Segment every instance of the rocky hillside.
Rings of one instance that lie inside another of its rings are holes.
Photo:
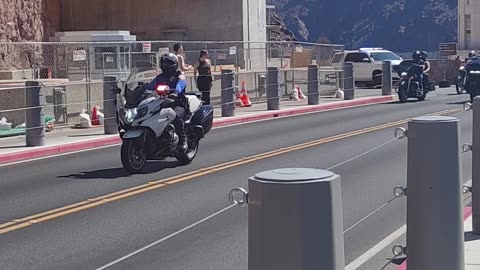
[[[267,0],[270,4],[274,4],[280,17],[291,31],[301,40],[315,41],[328,39],[336,43],[344,44],[349,48],[357,48],[363,46],[381,46],[397,51],[410,51],[415,49],[432,50],[437,50],[440,42],[456,41],[456,32],[457,0],[324,0]]]
[[[54,34],[60,28],[59,13],[59,8],[60,0],[0,0],[0,70],[8,67],[25,68],[31,67],[34,61],[33,56],[33,46],[20,48],[16,46],[2,44],[2,42],[31,41],[44,41]],[[43,49],[38,47],[34,49],[38,52]],[[42,59],[34,59],[36,61]]]

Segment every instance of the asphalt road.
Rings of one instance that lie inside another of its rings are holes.
[[[0,167],[0,269],[96,269],[185,227],[227,206],[227,194],[232,187],[247,187],[247,178],[260,171],[283,167],[303,167],[328,168],[365,152],[392,139],[395,125],[372,131],[352,132],[421,115],[452,109],[458,109],[469,99],[467,95],[453,95],[454,89],[433,92],[425,102],[410,102],[406,104],[385,104],[284,118],[213,130],[202,143],[199,155],[191,165],[178,167],[175,161],[152,162],[142,175],[128,176],[121,167],[118,146]],[[221,214],[200,225],[112,266],[107,269],[247,269],[247,209],[236,207]],[[342,176],[344,227],[348,229],[383,204],[391,199],[393,187],[406,184],[406,140],[395,140],[369,154],[332,169]],[[395,200],[363,222],[350,229],[345,235],[346,264],[350,263],[405,223],[405,199]],[[462,112],[456,115],[461,119],[464,142],[471,142],[471,112]],[[358,269],[380,269],[387,262],[385,250]],[[464,179],[470,179],[470,154],[464,154]],[[145,184],[142,190],[131,189],[131,193],[123,193],[118,196],[97,197]],[[294,150],[287,148],[283,155],[278,149],[314,141],[316,142]],[[76,203],[76,207],[42,214],[47,211]],[[339,134],[348,134],[342,140]],[[262,154],[276,149],[269,155]]]

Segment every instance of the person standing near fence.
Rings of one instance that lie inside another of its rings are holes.
[[[211,68],[211,61],[208,59],[209,55],[206,50],[201,50],[198,61],[194,66],[194,75],[197,85],[198,90],[202,93],[202,100],[206,105],[210,105],[210,94],[212,87],[213,82],[213,78]],[[198,77],[196,76],[198,72]]]
[[[173,48],[178,59],[178,71],[187,72],[185,71],[191,70],[192,66],[186,64],[183,55],[184,51],[183,47],[180,43],[176,43]]]

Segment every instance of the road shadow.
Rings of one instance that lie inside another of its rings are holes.
[[[85,180],[90,180],[105,179],[110,180],[125,177],[132,176],[122,167],[118,168],[113,168],[91,171],[76,173],[68,175],[62,176],[58,176],[58,178],[80,179]],[[166,169],[173,169],[178,167],[185,166],[185,165],[177,161],[149,161],[145,166],[143,170],[140,174],[150,174],[159,172]]]
[[[468,102],[470,102],[470,100],[465,100],[467,101],[463,101],[451,102],[445,103],[448,105],[463,105]]]
[[[480,235],[477,235],[472,232],[465,232],[464,234],[465,242],[480,240]]]

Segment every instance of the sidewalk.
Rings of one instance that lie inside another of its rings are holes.
[[[69,128],[57,129],[51,132],[46,133],[46,145],[39,147],[25,147],[25,135],[0,138],[0,164],[26,160],[64,153],[90,149],[112,145],[120,143],[119,135],[104,135],[103,127],[96,127],[88,129],[73,129]],[[272,119],[279,117],[331,110],[364,105],[380,103],[390,102],[395,98],[392,96],[373,96],[382,90],[367,90],[357,90],[355,99],[347,101],[330,98],[321,98],[319,105],[308,105],[306,100],[298,101],[294,101],[286,99],[282,99],[280,105],[280,110],[268,111],[266,102],[254,104],[250,107],[246,108],[235,108],[235,117],[221,117],[221,107],[215,107],[214,112],[214,127],[216,128],[262,120]]]
[[[480,235],[476,235],[472,233],[472,207],[465,207],[464,214],[465,224],[464,222],[465,246],[465,270],[480,270]],[[402,265],[397,268],[397,270],[407,270],[406,260]],[[408,261],[408,255],[407,258]]]

